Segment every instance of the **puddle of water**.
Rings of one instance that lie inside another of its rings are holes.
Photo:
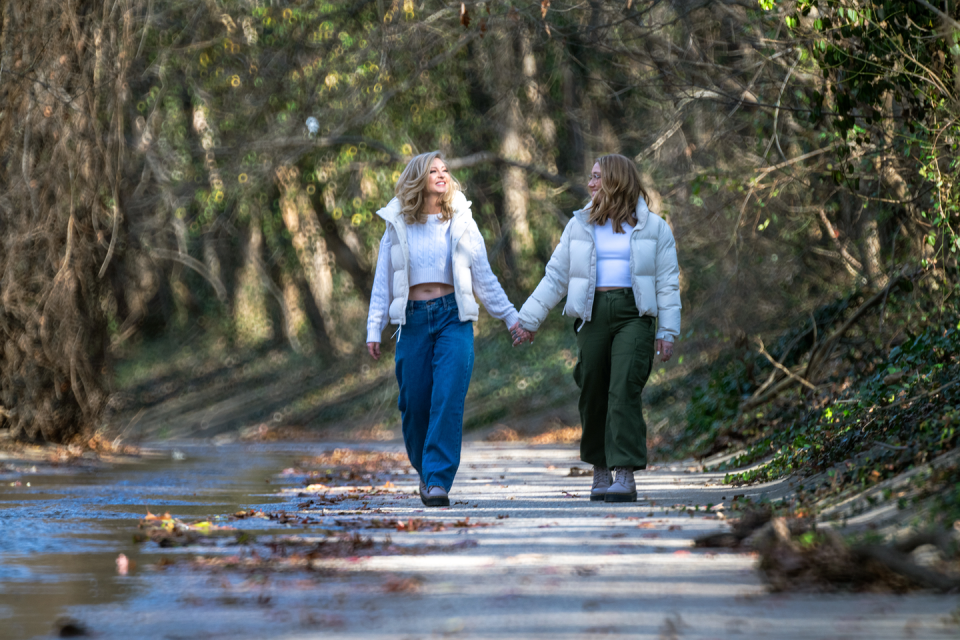
[[[157,560],[164,552],[140,552],[144,547],[133,542],[139,520],[149,511],[186,519],[228,514],[245,508],[282,507],[282,498],[274,492],[291,481],[274,475],[305,452],[288,445],[178,446],[187,458],[174,461],[171,450],[165,455],[91,472],[68,475],[58,469],[22,475],[19,487],[6,477],[0,487],[0,637],[11,640],[52,636],[56,619],[71,607],[119,602],[142,592],[153,574],[142,569]],[[133,564],[127,576],[118,575],[115,559],[123,552]],[[244,522],[242,528],[269,527],[274,525],[262,520],[255,524]]]

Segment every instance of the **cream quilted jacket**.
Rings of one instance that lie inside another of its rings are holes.
[[[636,210],[637,223],[630,236],[630,269],[633,293],[640,315],[655,316],[659,322],[656,338],[673,342],[679,337],[681,310],[679,287],[679,269],[674,238],[671,229],[661,217],[649,211],[642,197],[638,202]],[[576,211],[567,225],[559,243],[547,265],[544,277],[520,310],[520,323],[526,330],[536,331],[551,309],[566,295],[564,314],[590,322],[596,286],[596,249],[593,231],[588,221],[590,209],[589,207]]]
[[[471,204],[460,191],[454,194],[453,205],[455,210],[451,224],[453,283],[460,321],[477,321],[479,316],[478,298],[492,317],[502,320],[509,328],[518,321],[517,311],[509,301],[490,266],[482,236],[472,216]],[[367,342],[379,342],[382,331],[388,321],[398,326],[405,324],[409,287],[409,266],[410,261],[405,222],[400,212],[400,202],[395,197],[377,213],[387,224],[380,248],[367,321]]]

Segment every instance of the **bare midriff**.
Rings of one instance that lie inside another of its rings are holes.
[[[421,283],[410,287],[408,299],[421,301],[434,299],[454,293],[455,290],[453,286],[445,283]]]
[[[596,287],[596,291],[611,291],[625,289],[630,288],[628,287]]]

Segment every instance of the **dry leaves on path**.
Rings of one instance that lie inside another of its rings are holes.
[[[316,456],[304,458],[297,462],[297,466],[304,469],[346,468],[358,473],[375,473],[402,472],[410,466],[406,454],[402,452],[378,451],[344,448],[338,448]]]
[[[148,539],[156,543],[161,547],[180,547],[195,544],[205,540],[209,540],[214,533],[220,531],[236,531],[234,527],[215,524],[208,520],[204,520],[188,523],[171,516],[169,512],[159,515],[153,514],[148,511],[146,516],[140,521],[138,527],[143,533],[134,536],[134,542],[143,542]]]
[[[252,570],[274,572],[309,570],[335,571],[339,565],[329,565],[330,561],[356,562],[369,557],[395,555],[420,555],[455,552],[476,546],[476,541],[464,540],[449,544],[396,545],[389,539],[378,541],[355,532],[320,536],[277,536],[266,542],[259,542],[246,545],[236,554],[208,556],[200,555],[186,560],[185,565],[195,569],[238,570]],[[168,566],[174,562],[167,561],[164,566]]]

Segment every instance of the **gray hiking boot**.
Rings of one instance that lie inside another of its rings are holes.
[[[604,500],[607,502],[635,502],[637,498],[636,484],[632,467],[615,467],[612,469],[613,475],[613,482],[605,493]]]
[[[590,501],[604,501],[607,492],[612,482],[610,470],[608,468],[595,466],[593,470],[593,482],[590,494]]]
[[[427,493],[427,487],[424,481],[422,479],[419,484],[419,493],[422,501],[424,500]]]
[[[450,505],[448,494],[446,490],[442,487],[434,485],[429,487],[427,491],[422,496],[422,501],[425,506],[432,507],[446,507]]]

